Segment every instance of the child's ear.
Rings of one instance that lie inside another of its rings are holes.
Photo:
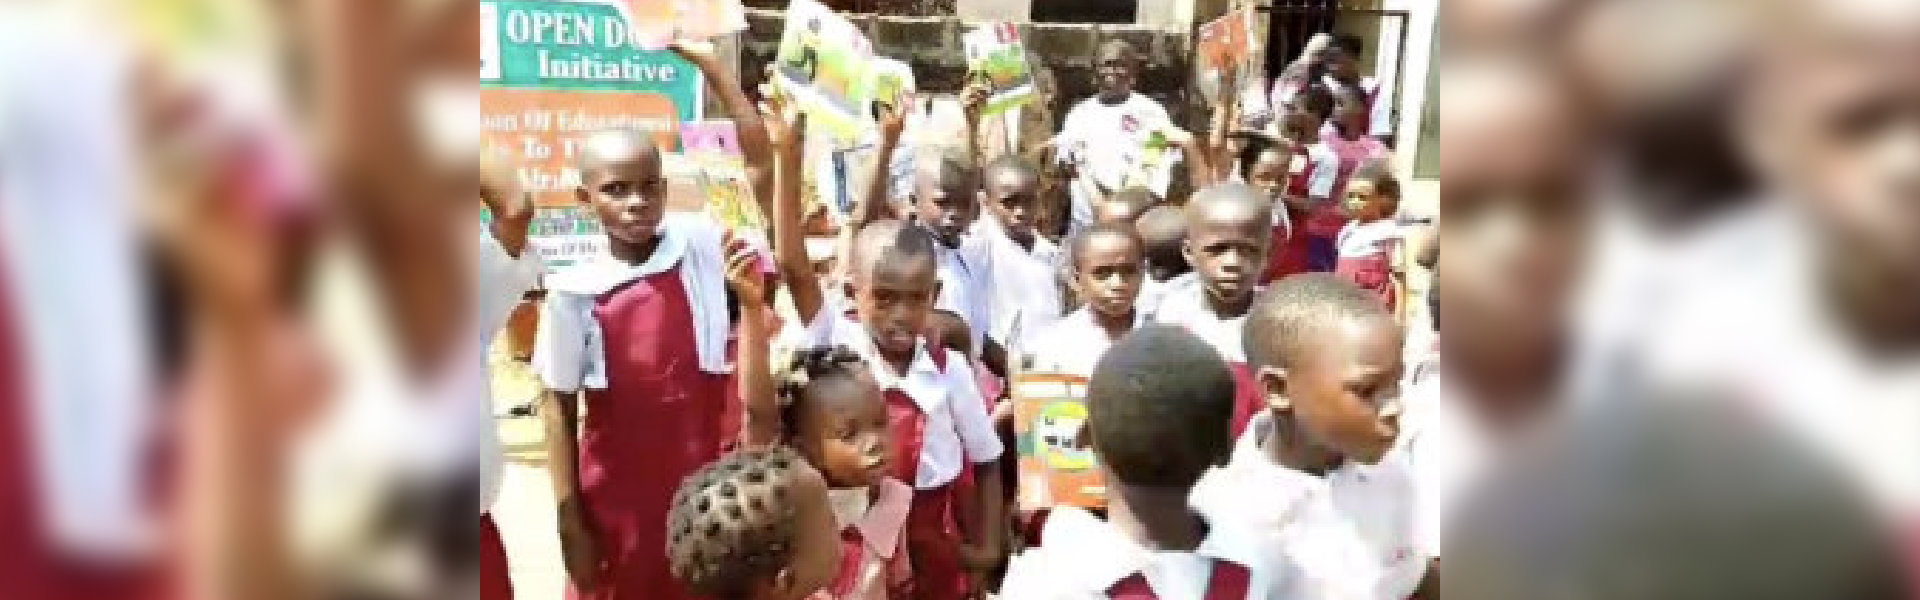
[[[942,284],[937,278],[931,289],[931,297],[936,303],[941,294]]]
[[[796,593],[797,580],[791,568],[783,568],[775,574],[773,578],[764,584],[762,590],[769,593],[759,594],[755,597],[766,598],[799,598],[804,596]]]
[[[582,186],[576,186],[573,191],[576,200],[583,206],[591,206],[591,197],[586,187]]]
[[[1191,237],[1181,238],[1180,242],[1182,255],[1189,267],[1197,264],[1194,250],[1191,245]]]
[[[1268,366],[1260,368],[1255,374],[1262,393],[1263,398],[1270,409],[1277,411],[1291,411],[1291,404],[1287,396],[1287,389],[1289,374],[1285,368]]]

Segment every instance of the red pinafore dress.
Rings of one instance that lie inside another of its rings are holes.
[[[915,489],[906,527],[908,554],[913,564],[915,597],[922,600],[942,600],[967,598],[971,591],[960,557],[959,549],[964,539],[955,514],[955,486],[950,483],[936,489]],[[904,390],[891,389],[884,392],[893,452],[892,460],[893,476],[905,482],[916,482],[920,453],[925,439],[927,418],[920,406]],[[944,373],[946,368],[947,351],[930,351],[935,366]]]
[[[719,456],[730,437],[723,430],[730,377],[701,371],[688,297],[677,266],[621,284],[598,297],[592,316],[603,334],[607,389],[587,390],[579,463],[583,499],[596,531],[605,564],[598,589],[588,594],[571,589],[569,597],[608,600],[672,600],[692,597],[671,575],[667,557],[664,520],[681,479]]]
[[[1208,600],[1244,600],[1249,597],[1250,583],[1250,571],[1242,565],[1215,559],[1204,598]],[[1119,581],[1107,591],[1107,596],[1114,600],[1159,600],[1159,596],[1152,590],[1144,576],[1137,573]]]

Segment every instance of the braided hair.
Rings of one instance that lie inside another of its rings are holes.
[[[754,585],[776,574],[793,560],[797,550],[797,510],[794,498],[804,460],[788,447],[778,447],[733,452],[689,475],[676,491],[667,520],[668,554],[672,575],[696,594],[716,598],[744,598]]]
[[[863,363],[863,359],[851,349],[843,345],[800,349],[794,352],[784,367],[775,372],[775,389],[780,408],[783,439],[791,441],[797,433],[797,423],[798,407],[804,402],[805,394],[813,383],[831,378],[856,376]]]

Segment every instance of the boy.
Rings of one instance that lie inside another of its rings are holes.
[[[1096,94],[1078,104],[1068,112],[1057,142],[1074,161],[1075,177],[1071,184],[1072,204],[1069,236],[1095,223],[1094,205],[1101,190],[1119,189],[1127,173],[1138,159],[1135,138],[1152,128],[1161,127],[1171,122],[1166,110],[1157,102],[1133,91],[1141,59],[1136,49],[1124,40],[1111,40],[1100,47],[1095,74]]]
[[[1171,282],[1191,274],[1191,268],[1184,253],[1186,234],[1186,219],[1184,208],[1161,204],[1150,209],[1134,224],[1143,244],[1146,267],[1146,275],[1137,305],[1144,313],[1151,314],[1163,292]]]
[[[1131,224],[1141,215],[1158,203],[1150,190],[1142,187],[1128,187],[1098,202],[1094,209],[1094,219],[1096,223],[1110,223]]]
[[[1083,232],[1075,238],[1069,252],[1069,275],[1071,286],[1083,305],[1038,336],[1039,343],[1030,352],[1035,370],[1091,377],[1098,359],[1115,343],[1144,322],[1144,312],[1136,308],[1136,304],[1145,276],[1144,244],[1131,228],[1121,224],[1101,223]]]
[[[1010,598],[1148,598],[1269,599],[1324,597],[1297,593],[1300,578],[1283,576],[1265,539],[1236,524],[1209,519],[1193,511],[1188,502],[1191,489],[1206,471],[1224,463],[1232,446],[1229,428],[1233,412],[1234,378],[1223,362],[1204,342],[1174,328],[1149,326],[1125,338],[1101,359],[1090,382],[1084,438],[1088,438],[1107,486],[1108,518],[1105,522],[1083,510],[1057,507],[1045,525],[1043,545],[1017,557],[1010,567],[1001,595]],[[1266,496],[1267,501],[1292,505],[1298,498]]]
[[[1195,491],[1194,505],[1207,514],[1236,515],[1276,531],[1297,517],[1266,501],[1262,493],[1284,490],[1330,496],[1335,510],[1333,528],[1346,527],[1364,541],[1365,570],[1380,569],[1381,575],[1374,598],[1401,600],[1412,594],[1427,570],[1427,558],[1415,550],[1416,510],[1414,481],[1402,462],[1381,462],[1396,440],[1402,366],[1402,332],[1392,315],[1368,293],[1329,273],[1291,275],[1263,291],[1247,321],[1246,354],[1263,392],[1266,409],[1253,419],[1235,447],[1232,464]]]
[[[1917,127],[1920,81],[1910,62],[1920,44],[1920,8],[1908,3],[1850,1],[1786,3],[1776,22],[1779,34],[1759,58],[1740,125],[1753,143],[1757,169],[1775,186],[1774,201],[1757,206],[1713,239],[1666,311],[1644,333],[1660,380],[1706,384],[1735,391],[1757,412],[1774,419],[1824,453],[1852,475],[1888,525],[1899,529],[1920,549],[1920,475],[1910,460],[1920,449],[1920,363],[1914,351],[1920,343],[1920,211],[1920,131]]]
[[[1258,409],[1259,398],[1246,367],[1241,341],[1244,320],[1258,287],[1258,281],[1267,260],[1271,238],[1272,208],[1255,188],[1238,182],[1213,186],[1197,193],[1186,208],[1188,234],[1183,251],[1194,267],[1195,276],[1170,283],[1162,292],[1149,319],[1152,323],[1179,326],[1208,342],[1234,369],[1242,384],[1242,393],[1234,421],[1235,436]]]
[[[1026,347],[1032,343],[1033,335],[1059,319],[1063,311],[1063,303],[1057,283],[1061,252],[1058,246],[1035,232],[1035,204],[1038,200],[1040,177],[1038,169],[1020,157],[1008,154],[990,163],[986,170],[988,210],[993,218],[978,219],[972,235],[984,238],[992,254],[992,311],[991,336],[1007,348]]]
[[[669,574],[659,517],[666,512],[679,479],[718,456],[736,432],[725,431],[730,403],[728,342],[732,327],[724,268],[732,242],[714,223],[693,215],[667,217],[660,151],[645,133],[625,129],[596,132],[584,139],[580,161],[582,180],[575,197],[594,210],[607,235],[609,252],[551,275],[533,365],[548,390],[545,418],[564,556],[576,593],[594,598],[683,598],[686,593]],[[575,431],[581,403],[589,404],[583,431]]]

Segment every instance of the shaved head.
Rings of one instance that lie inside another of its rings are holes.
[[[1186,210],[1186,225],[1190,231],[1206,223],[1258,221],[1262,223],[1271,222],[1271,204],[1260,190],[1243,183],[1234,182],[1216,185],[1203,190],[1194,196]]]
[[[661,158],[661,153],[652,135],[634,128],[617,128],[600,130],[587,134],[582,141],[575,165],[584,173],[598,171],[614,165],[647,162],[658,164]]]
[[[859,231],[854,240],[849,261],[853,268],[852,275],[856,281],[863,282],[873,277],[876,269],[890,270],[902,268],[918,269],[923,264],[931,270],[936,259],[935,241],[926,230],[895,220],[882,220],[870,224]]]

